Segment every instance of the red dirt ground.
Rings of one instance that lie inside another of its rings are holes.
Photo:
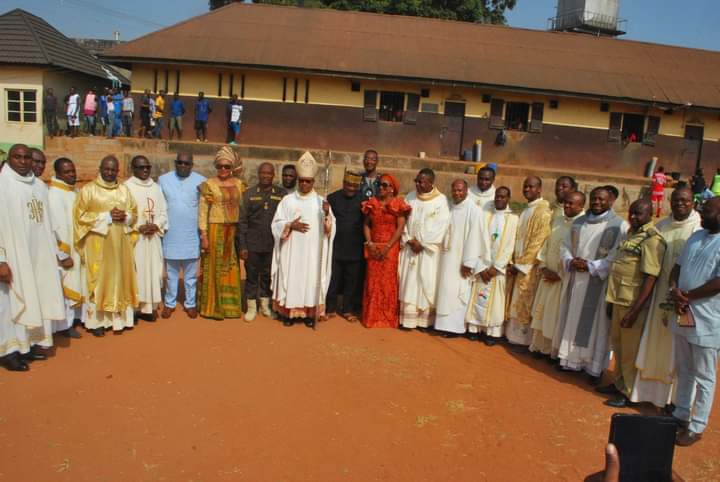
[[[152,324],[143,322],[129,333],[97,339],[88,334],[76,341],[60,340],[54,358],[33,364],[30,373],[0,373],[0,480],[121,481],[468,481],[580,480],[601,468],[612,410],[577,375],[558,373],[544,361],[462,339],[447,339],[395,330],[368,330],[337,318],[321,324],[315,332],[299,324],[291,328],[260,318],[254,322],[190,320],[178,311],[171,319]],[[687,480],[720,480],[720,414],[716,405],[706,437],[694,447],[676,450],[675,467]]]

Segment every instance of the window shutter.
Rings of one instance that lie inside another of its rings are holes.
[[[378,118],[377,101],[377,91],[366,90],[364,93],[363,121],[376,122]]]
[[[417,113],[419,108],[420,100],[420,95],[412,93],[407,93],[407,106],[404,115],[403,122],[406,124],[416,124],[417,120]]]
[[[655,146],[656,141],[656,137],[659,132],[660,121],[660,117],[654,116],[649,116],[647,123],[647,129],[644,136],[643,140],[643,144],[650,146]]]
[[[494,97],[491,101],[490,112],[490,118],[489,127],[493,129],[503,129],[505,125],[503,118],[504,104],[504,100],[500,99],[494,99]]]
[[[531,119],[529,127],[529,132],[537,133],[541,133],[543,130],[544,103],[533,103],[532,108]]]
[[[610,121],[608,137],[608,141],[613,142],[619,142],[622,137],[622,113],[612,112],[610,115]]]

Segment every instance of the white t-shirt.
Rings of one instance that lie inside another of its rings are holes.
[[[77,115],[78,111],[78,106],[80,99],[80,97],[78,93],[70,95],[69,94],[67,106],[67,110],[66,114],[69,116],[73,116]]]
[[[233,104],[231,110],[231,122],[235,122],[240,123],[241,121],[241,115],[243,110],[243,106],[239,104]]]

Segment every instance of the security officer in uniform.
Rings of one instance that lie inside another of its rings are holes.
[[[275,172],[274,167],[270,162],[263,162],[258,168],[258,184],[247,190],[243,194],[236,238],[237,247],[241,259],[245,261],[246,277],[245,289],[248,308],[245,314],[245,321],[249,322],[255,319],[258,308],[257,304],[258,296],[260,301],[260,312],[263,316],[272,317],[272,312],[270,306],[271,293],[270,289],[272,256],[274,241],[271,230],[271,223],[280,200],[287,194],[286,189],[273,184]]]
[[[360,190],[364,200],[367,200],[378,195],[379,191],[381,174],[377,171],[377,166],[379,162],[379,157],[378,152],[372,149],[368,149],[364,154],[363,159],[363,164],[365,171],[362,175]]]
[[[635,364],[643,330],[656,280],[660,273],[666,249],[666,242],[652,224],[653,207],[648,199],[640,199],[631,204],[629,211],[629,220],[631,227],[626,240],[620,245],[610,269],[606,300],[612,309],[611,332],[611,341],[615,362],[615,381],[613,385],[598,388],[597,391],[607,394],[616,394],[617,398],[610,399],[605,403],[617,409],[631,405],[629,399],[636,376],[637,370]]]

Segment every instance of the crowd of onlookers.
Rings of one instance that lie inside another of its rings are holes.
[[[154,93],[146,89],[137,102],[128,88],[112,87],[90,88],[83,96],[75,87],[71,87],[60,103],[52,88],[47,88],[43,100],[43,116],[48,136],[53,137],[63,135],[73,137],[81,135],[115,137],[133,137],[163,139],[166,131],[167,139],[183,139],[183,123],[187,110],[184,102],[176,92],[169,100],[164,90]],[[203,92],[199,92],[194,104],[193,127],[198,142],[207,142],[208,123],[212,112],[212,105]],[[227,143],[235,144],[240,134],[243,109],[237,95],[232,95],[226,106]]]

